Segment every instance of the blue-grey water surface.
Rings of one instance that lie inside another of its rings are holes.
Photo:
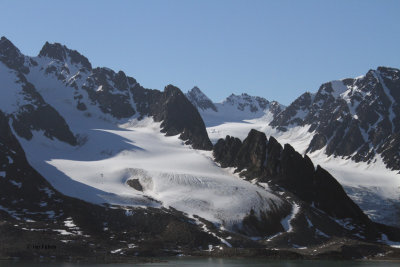
[[[248,266],[288,267],[346,267],[371,267],[375,266],[380,267],[396,267],[400,266],[400,262],[378,261],[310,261],[274,260],[252,259],[206,258],[188,258],[184,257],[182,258],[178,258],[168,259],[164,262],[141,264],[127,264],[129,263],[111,264],[71,263],[55,263],[7,261],[0,261],[0,267],[23,267],[32,266],[37,267],[41,266],[46,267],[53,267],[57,266],[66,267],[106,267],[115,266],[119,267],[138,266],[146,266],[150,267],[163,266],[219,266],[227,267]]]

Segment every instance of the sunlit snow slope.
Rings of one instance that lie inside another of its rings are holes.
[[[51,142],[40,133],[36,134],[33,140],[29,141],[20,138],[30,163],[62,193],[96,203],[106,203],[133,206],[170,206],[187,213],[191,215],[195,214],[214,222],[221,223],[228,227],[238,223],[249,213],[251,208],[262,211],[269,211],[271,202],[280,205],[281,201],[278,197],[264,189],[243,180],[235,176],[228,171],[220,168],[214,164],[211,158],[211,152],[202,152],[192,149],[184,144],[177,136],[165,137],[160,131],[160,123],[155,123],[149,118],[139,122],[135,120],[125,124],[120,128],[94,118],[86,121],[88,125],[79,132],[87,137],[87,141],[77,149],[56,141]],[[143,187],[143,192],[134,189],[126,183],[128,179],[138,179]],[[98,121],[97,128],[90,128],[94,121]]]

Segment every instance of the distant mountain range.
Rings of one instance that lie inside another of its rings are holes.
[[[221,103],[214,103],[196,87],[185,94],[177,87],[168,84],[163,91],[144,88],[133,78],[107,68],[94,68],[85,56],[58,43],[46,43],[36,57],[25,56],[6,37],[0,38],[0,233],[0,258],[95,259],[116,261],[134,259],[140,256],[202,255],[215,256],[261,256],[271,258],[312,259],[329,258],[400,258],[400,250],[395,247],[400,241],[400,229],[377,222],[366,208],[359,207],[355,197],[324,168],[312,162],[324,157],[312,157],[319,150],[325,156],[345,156],[348,162],[364,162],[373,166],[378,155],[388,167],[399,169],[397,158],[397,104],[398,70],[386,68],[370,71],[365,77],[327,83],[314,95],[307,93],[286,107],[277,102],[247,95],[231,95]],[[305,134],[304,151],[296,142],[294,131]],[[294,145],[280,144],[281,140],[292,140]],[[220,136],[221,131],[229,136]],[[283,139],[289,132],[291,137]]]
[[[225,122],[238,122],[246,120],[264,117],[272,119],[286,107],[280,104],[276,101],[269,101],[263,97],[251,96],[245,93],[238,95],[232,94],[220,103],[214,103],[197,87],[195,87],[187,92],[186,96],[189,100],[199,111],[203,118],[207,126],[218,125]]]
[[[381,156],[387,167],[394,170],[400,170],[400,148],[399,144],[400,120],[400,70],[379,66],[377,70],[370,70],[364,76],[328,82],[322,85],[316,93],[306,92],[286,107],[275,101],[269,101],[261,97],[254,97],[246,94],[238,95],[233,94],[220,103],[214,103],[196,86],[185,95],[199,111],[208,126],[225,122],[231,122],[254,119],[268,116],[267,123],[271,126],[283,132],[297,126],[309,127],[308,131],[315,134],[307,148],[307,152],[322,150],[328,155],[347,157],[355,161],[372,162],[377,155]]]

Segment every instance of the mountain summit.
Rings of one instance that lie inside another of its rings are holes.
[[[72,64],[81,64],[81,66],[90,70],[92,69],[91,63],[90,63],[88,59],[75,50],[68,49],[65,45],[62,45],[59,43],[50,44],[49,42],[46,42],[44,46],[42,48],[39,54],[39,57],[46,57],[61,61],[63,61],[70,60]]]
[[[210,109],[216,112],[217,112],[217,109],[210,99],[196,86],[195,85],[186,95],[186,96],[192,104],[196,107],[201,110],[205,110]]]

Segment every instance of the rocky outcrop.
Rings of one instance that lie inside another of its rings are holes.
[[[215,161],[219,163],[220,164],[222,168],[224,168],[237,165],[236,164],[236,156],[242,146],[242,141],[238,138],[232,137],[228,135],[225,139],[219,139],[213,148]]]
[[[318,165],[316,169],[311,160],[306,156],[302,156],[297,152],[287,143],[283,148],[272,136],[268,141],[264,133],[252,129],[245,140],[241,143],[234,138],[229,136],[225,139],[220,139],[214,147],[213,153],[215,160],[225,167],[237,167],[236,171],[248,179],[256,178],[260,182],[271,182],[286,189],[302,200],[336,218],[342,219],[347,218],[351,218],[363,224],[371,224],[370,220],[362,211],[347,195],[340,184],[325,170]]]
[[[266,159],[266,155],[265,150],[266,152],[267,139],[264,133],[252,129],[249,133],[246,139],[245,138],[241,147],[238,152],[236,160],[237,167],[241,170],[246,169],[246,173],[250,173],[255,176],[256,176],[262,173],[258,172],[261,170],[264,164]]]

